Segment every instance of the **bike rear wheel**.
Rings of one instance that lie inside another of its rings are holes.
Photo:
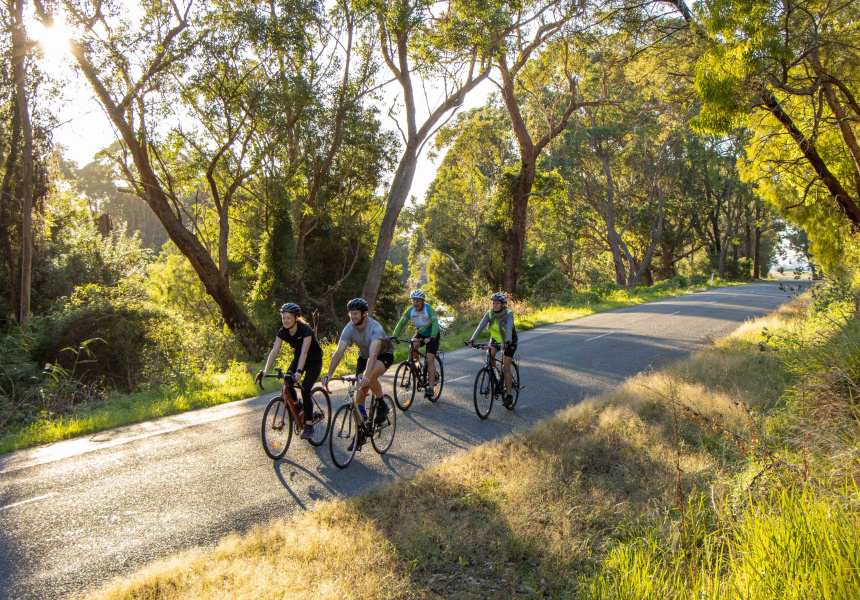
[[[401,362],[395,374],[393,387],[394,397],[397,407],[404,411],[408,410],[412,404],[415,395],[417,383],[409,360]]]
[[[317,386],[311,391],[315,414],[309,422],[306,415],[306,424],[310,423],[314,425],[314,433],[313,437],[307,440],[311,445],[318,447],[324,443],[328,435],[331,422],[331,404],[329,396],[325,389],[321,386]]]
[[[434,360],[436,367],[436,377],[432,391],[433,392],[432,396],[428,398],[431,402],[435,402],[440,398],[444,383],[444,371],[442,363],[437,355],[434,355]],[[425,382],[429,374],[426,372],[426,362],[425,364]]]
[[[475,411],[479,418],[486,419],[491,412],[494,396],[492,376],[488,368],[484,367],[478,373],[475,380],[473,395]]]
[[[374,424],[371,440],[373,447],[378,454],[383,454],[387,452],[391,446],[394,438],[396,427],[396,413],[394,403],[389,395],[385,394],[376,402],[384,402],[387,406],[389,410],[386,419],[383,423]],[[371,419],[374,419],[378,408],[374,407],[371,413]]]
[[[261,428],[261,438],[264,450],[271,459],[278,460],[284,456],[290,444],[293,431],[293,417],[291,411],[284,404],[282,396],[276,396],[270,400],[264,412]],[[286,409],[286,417],[284,413]]]
[[[348,466],[355,456],[359,426],[350,405],[344,405],[337,410],[333,417],[329,441],[331,458],[337,467],[344,468]]]

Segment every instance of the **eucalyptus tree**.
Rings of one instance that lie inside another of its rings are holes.
[[[496,2],[476,3],[465,0],[448,0],[441,2],[426,0],[362,0],[361,5],[367,13],[375,16],[378,44],[385,64],[400,88],[405,129],[400,129],[404,147],[388,191],[385,214],[382,221],[376,246],[362,294],[370,305],[374,305],[398,218],[408,196],[414,176],[419,154],[436,129],[491,72],[492,56],[501,40],[529,22],[534,15],[516,11],[519,3]],[[419,93],[415,90],[423,90],[427,116],[419,117]]]
[[[738,166],[746,179],[757,182],[760,194],[807,230],[813,240],[821,246],[820,256],[835,260],[855,229],[860,225],[860,147],[857,140],[857,120],[860,115],[860,106],[857,101],[860,27],[860,10],[856,3],[825,0],[805,0],[774,3],[763,0],[739,3],[722,0],[706,4],[699,27],[713,41],[697,68],[697,86],[706,104],[697,124],[710,131],[723,133],[742,125],[755,133],[748,154],[750,159]]]
[[[183,195],[192,193],[194,186],[177,175],[177,162],[166,139],[163,122],[174,118],[180,89],[192,58],[208,34],[205,6],[198,6],[191,0],[183,4],[142,1],[135,12],[119,4],[86,1],[65,3],[64,9],[77,32],[72,44],[72,55],[121,139],[120,152],[116,159],[130,190],[148,205],[164,227],[168,235],[191,264],[209,294],[219,306],[224,321],[253,359],[262,357],[267,341],[252,324],[231,290],[227,279],[214,260],[212,251],[192,226],[197,215],[188,212]]]

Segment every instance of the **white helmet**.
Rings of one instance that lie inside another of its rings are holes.
[[[415,300],[415,299],[419,299],[424,300],[426,296],[425,297],[425,292],[419,289],[415,289],[417,290],[413,290],[410,294],[410,299]]]

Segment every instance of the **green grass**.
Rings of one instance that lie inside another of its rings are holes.
[[[59,441],[170,415],[251,397],[264,393],[253,386],[252,377],[243,365],[234,365],[224,372],[195,374],[181,383],[128,395],[111,394],[102,406],[79,406],[72,414],[62,416],[44,415],[34,422],[11,430],[0,436],[0,454],[37,445]],[[646,288],[614,291],[605,301],[593,305],[575,306],[548,306],[533,308],[523,304],[516,317],[516,330],[521,331],[619,308],[691,293],[713,288],[706,285],[679,290],[650,291]],[[462,348],[475,329],[477,321],[459,327],[445,330],[440,348],[447,351]],[[344,357],[336,374],[347,374],[354,369],[357,353],[352,348]],[[398,344],[395,353],[396,362],[405,360],[407,353],[406,344]],[[324,345],[324,364],[327,365],[335,349],[335,345]],[[279,386],[272,380],[267,380],[265,387],[267,392],[276,391]],[[721,287],[736,284],[718,280],[713,287]],[[279,359],[281,365],[289,353],[284,352]],[[249,368],[254,372],[262,367],[262,363]]]

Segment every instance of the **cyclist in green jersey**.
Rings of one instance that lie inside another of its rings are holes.
[[[440,330],[436,313],[433,307],[426,303],[426,294],[421,290],[414,290],[409,294],[413,305],[406,310],[395,328],[392,338],[397,338],[408,321],[412,320],[416,327],[417,331],[414,337],[418,339],[413,344],[412,360],[418,360],[417,349],[423,346],[427,346],[425,363],[428,367],[427,378],[427,386],[424,392],[426,398],[432,398],[436,375],[436,367],[435,358],[439,348],[440,340]]]
[[[504,351],[503,366],[506,394],[503,404],[507,407],[513,400],[512,389],[511,363],[516,351],[518,338],[515,328],[513,311],[507,308],[507,296],[501,292],[497,292],[490,297],[492,304],[492,309],[485,314],[467,345],[472,347],[476,339],[488,324],[492,340],[501,345]],[[497,353],[497,349],[491,346],[489,350],[493,359]]]

